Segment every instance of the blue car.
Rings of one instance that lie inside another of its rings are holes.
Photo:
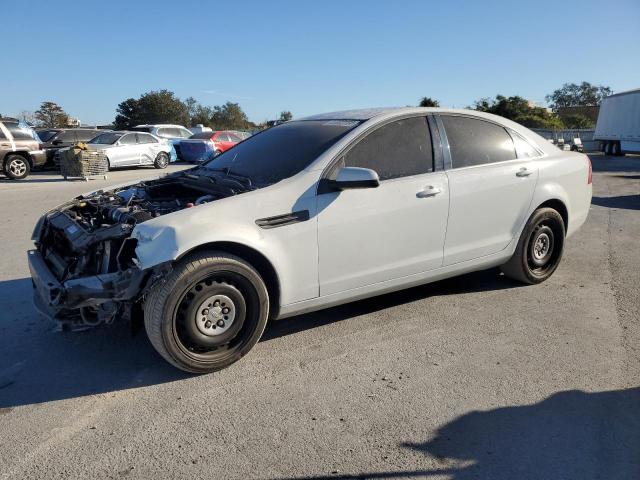
[[[181,141],[190,137],[193,134],[183,126],[179,125],[165,124],[145,124],[143,125],[138,125],[130,130],[150,133],[160,138],[166,139],[172,143],[175,149],[176,153],[178,159],[182,159],[180,145]]]

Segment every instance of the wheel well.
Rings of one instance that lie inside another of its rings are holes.
[[[565,228],[565,233],[568,229],[569,221],[568,215],[568,211],[564,203],[557,199],[552,199],[546,201],[537,207],[539,208],[551,208],[557,211],[561,216],[563,220]]]
[[[7,153],[3,159],[3,164],[10,155],[17,155],[21,156],[26,159],[32,169],[33,165],[33,162],[28,152],[22,151],[10,151],[12,152],[7,152]]]
[[[209,250],[215,250],[231,254],[240,257],[254,267],[259,273],[266,285],[269,296],[269,303],[270,307],[269,318],[274,318],[279,314],[280,300],[280,283],[275,269],[269,260],[260,252],[252,248],[242,244],[231,242],[213,242],[198,246],[181,256],[181,258],[188,254]]]

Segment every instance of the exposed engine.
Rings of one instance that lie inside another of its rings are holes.
[[[132,284],[131,288],[138,287],[148,281],[149,272],[140,272],[136,267],[135,249],[137,240],[131,237],[131,232],[137,224],[186,208],[192,208],[237,193],[229,186],[194,180],[195,176],[177,175],[108,191],[100,191],[87,196],[81,196],[45,215],[34,233],[37,249],[47,266],[58,282],[66,285],[66,296],[91,288],[91,282],[99,282],[102,289],[124,291]],[[118,301],[117,294],[112,291],[103,302],[94,301],[90,304],[78,303],[71,308],[80,314],[85,326],[113,319],[123,303]],[[64,303],[71,303],[69,298]]]

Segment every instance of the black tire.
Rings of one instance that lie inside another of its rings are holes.
[[[607,143],[609,142],[604,141],[602,142],[601,143],[601,149],[602,153],[606,155],[607,153]]]
[[[531,215],[522,233],[513,256],[506,264],[502,265],[501,269],[506,276],[526,284],[537,284],[546,280],[551,276],[558,266],[562,257],[565,237],[565,225],[561,215],[555,210],[551,208],[539,208]]]
[[[623,156],[623,154],[621,150],[621,145],[619,141],[615,141],[617,142],[613,142],[611,148],[611,154],[614,156]]]
[[[10,179],[15,180],[20,180],[26,178],[29,174],[31,169],[28,159],[21,155],[17,154],[9,154],[5,159],[3,167],[4,174]]]
[[[154,167],[158,169],[166,169],[169,163],[169,156],[167,153],[163,152],[159,152],[154,162]]]
[[[152,288],[145,301],[144,308],[144,321],[147,334],[153,346],[164,359],[179,369],[193,373],[207,373],[224,369],[246,355],[259,340],[267,323],[269,308],[268,292],[264,282],[256,270],[243,260],[235,256],[219,252],[204,252],[189,256],[176,264],[174,269],[163,281]]]

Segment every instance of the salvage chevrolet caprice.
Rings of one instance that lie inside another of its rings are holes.
[[[566,239],[585,222],[591,199],[591,163],[584,154],[562,151],[524,127],[499,117],[466,110],[406,108],[349,111],[319,115],[285,123],[255,135],[210,161],[192,169],[160,178],[83,195],[43,215],[32,234],[37,249],[27,252],[38,308],[61,321],[90,326],[130,317],[137,307],[143,306],[146,331],[154,347],[170,363],[191,373],[220,370],[244,356],[258,341],[268,320],[281,318],[473,271],[498,266],[510,277],[530,285],[547,280],[559,264]]]

